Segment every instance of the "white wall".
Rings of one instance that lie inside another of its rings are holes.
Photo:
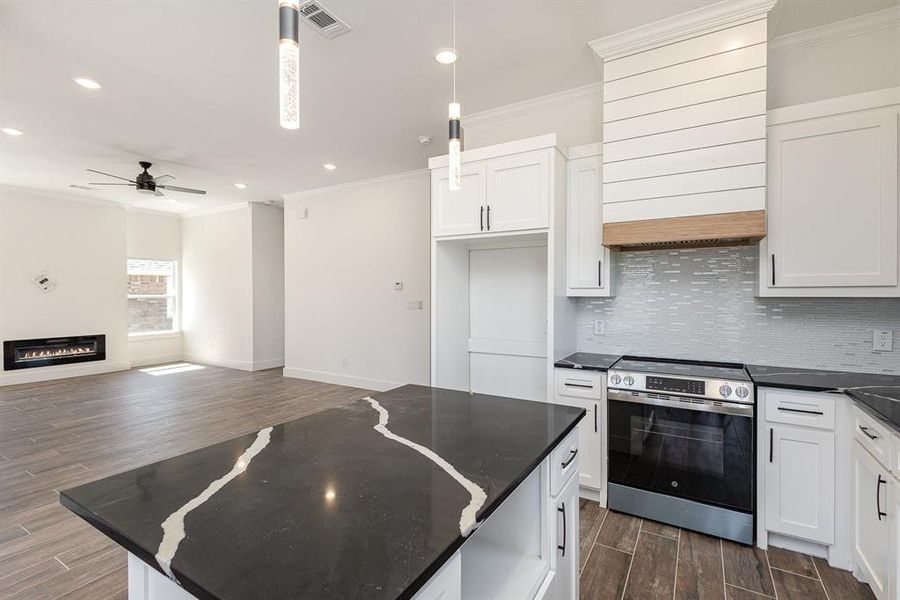
[[[106,361],[21,370],[0,375],[0,382],[7,384],[128,368],[126,282],[126,209],[112,204],[89,201],[80,198],[3,186],[0,190],[0,338],[7,340],[102,333],[106,335]],[[44,269],[59,285],[49,293],[42,293],[31,281],[33,276]]]
[[[251,245],[250,208],[246,203],[213,213],[184,218],[182,222],[182,291],[182,325],[185,359],[193,361],[247,370],[252,369],[251,318]]]
[[[284,366],[284,212],[281,207],[256,203],[251,203],[250,208],[252,247],[252,358],[254,369],[278,367]]]
[[[386,389],[408,383],[428,383],[429,377],[430,215],[430,176],[425,172],[413,173],[291,196],[285,198],[285,375],[375,389]],[[423,301],[423,310],[407,310],[408,301]],[[298,209],[307,209],[308,218],[298,219]],[[394,281],[403,281],[403,291],[394,291]]]

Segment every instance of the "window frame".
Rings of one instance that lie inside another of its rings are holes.
[[[170,298],[174,300],[175,304],[172,329],[153,331],[140,331],[134,332],[130,331],[130,319],[128,323],[128,337],[132,339],[137,338],[156,338],[177,337],[181,335],[181,292],[179,263],[178,259],[152,258],[133,256],[127,256],[126,261],[126,303],[133,298]],[[128,266],[130,261],[148,261],[172,263],[173,267],[174,292],[170,294],[131,294],[127,292],[127,287],[129,272]]]

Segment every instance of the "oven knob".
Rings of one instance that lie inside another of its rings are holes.
[[[610,380],[612,384],[617,385],[621,382],[621,376],[618,374],[615,374],[611,375]]]
[[[732,392],[732,388],[728,385],[724,384],[719,388],[719,392],[721,396],[726,398],[730,396]]]
[[[750,392],[748,388],[744,386],[741,386],[736,389],[736,394],[739,398],[744,399],[748,397]]]
[[[626,375],[623,380],[625,385],[628,386],[632,386],[634,383],[634,378],[630,375]]]

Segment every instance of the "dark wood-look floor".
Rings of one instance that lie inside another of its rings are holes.
[[[363,397],[368,391],[281,377],[279,369],[252,373],[212,367],[153,375],[140,370],[0,388],[0,596],[3,600],[126,599],[125,551],[59,505],[56,491],[175,455]],[[846,572],[830,568],[824,561],[777,549],[765,552],[602,509],[597,503],[581,501],[581,597],[585,600],[661,599],[778,600],[872,600],[871,591]]]
[[[364,397],[367,390],[282,378],[279,370],[248,372],[213,367],[194,370],[164,369],[154,375],[138,370],[0,388],[0,596],[3,600],[126,599],[127,576],[125,551],[58,504],[58,490],[84,483]]]
[[[766,551],[721,540],[701,534],[607,510],[596,503],[582,499],[580,516],[581,576],[581,600],[773,600],[875,600],[869,587],[856,581],[851,573],[830,567],[825,560],[773,547]]]

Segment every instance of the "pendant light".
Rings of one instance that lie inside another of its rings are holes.
[[[279,0],[279,98],[279,119],[281,127],[288,129],[298,129],[300,112],[299,107],[299,0]]]
[[[449,182],[448,186],[450,190],[461,190],[461,160],[460,153],[462,149],[462,128],[460,123],[461,113],[461,106],[456,100],[456,60],[452,65],[452,92],[453,100],[448,106],[449,128],[449,168]],[[456,0],[451,0],[452,6],[452,42],[454,53],[456,50]]]

